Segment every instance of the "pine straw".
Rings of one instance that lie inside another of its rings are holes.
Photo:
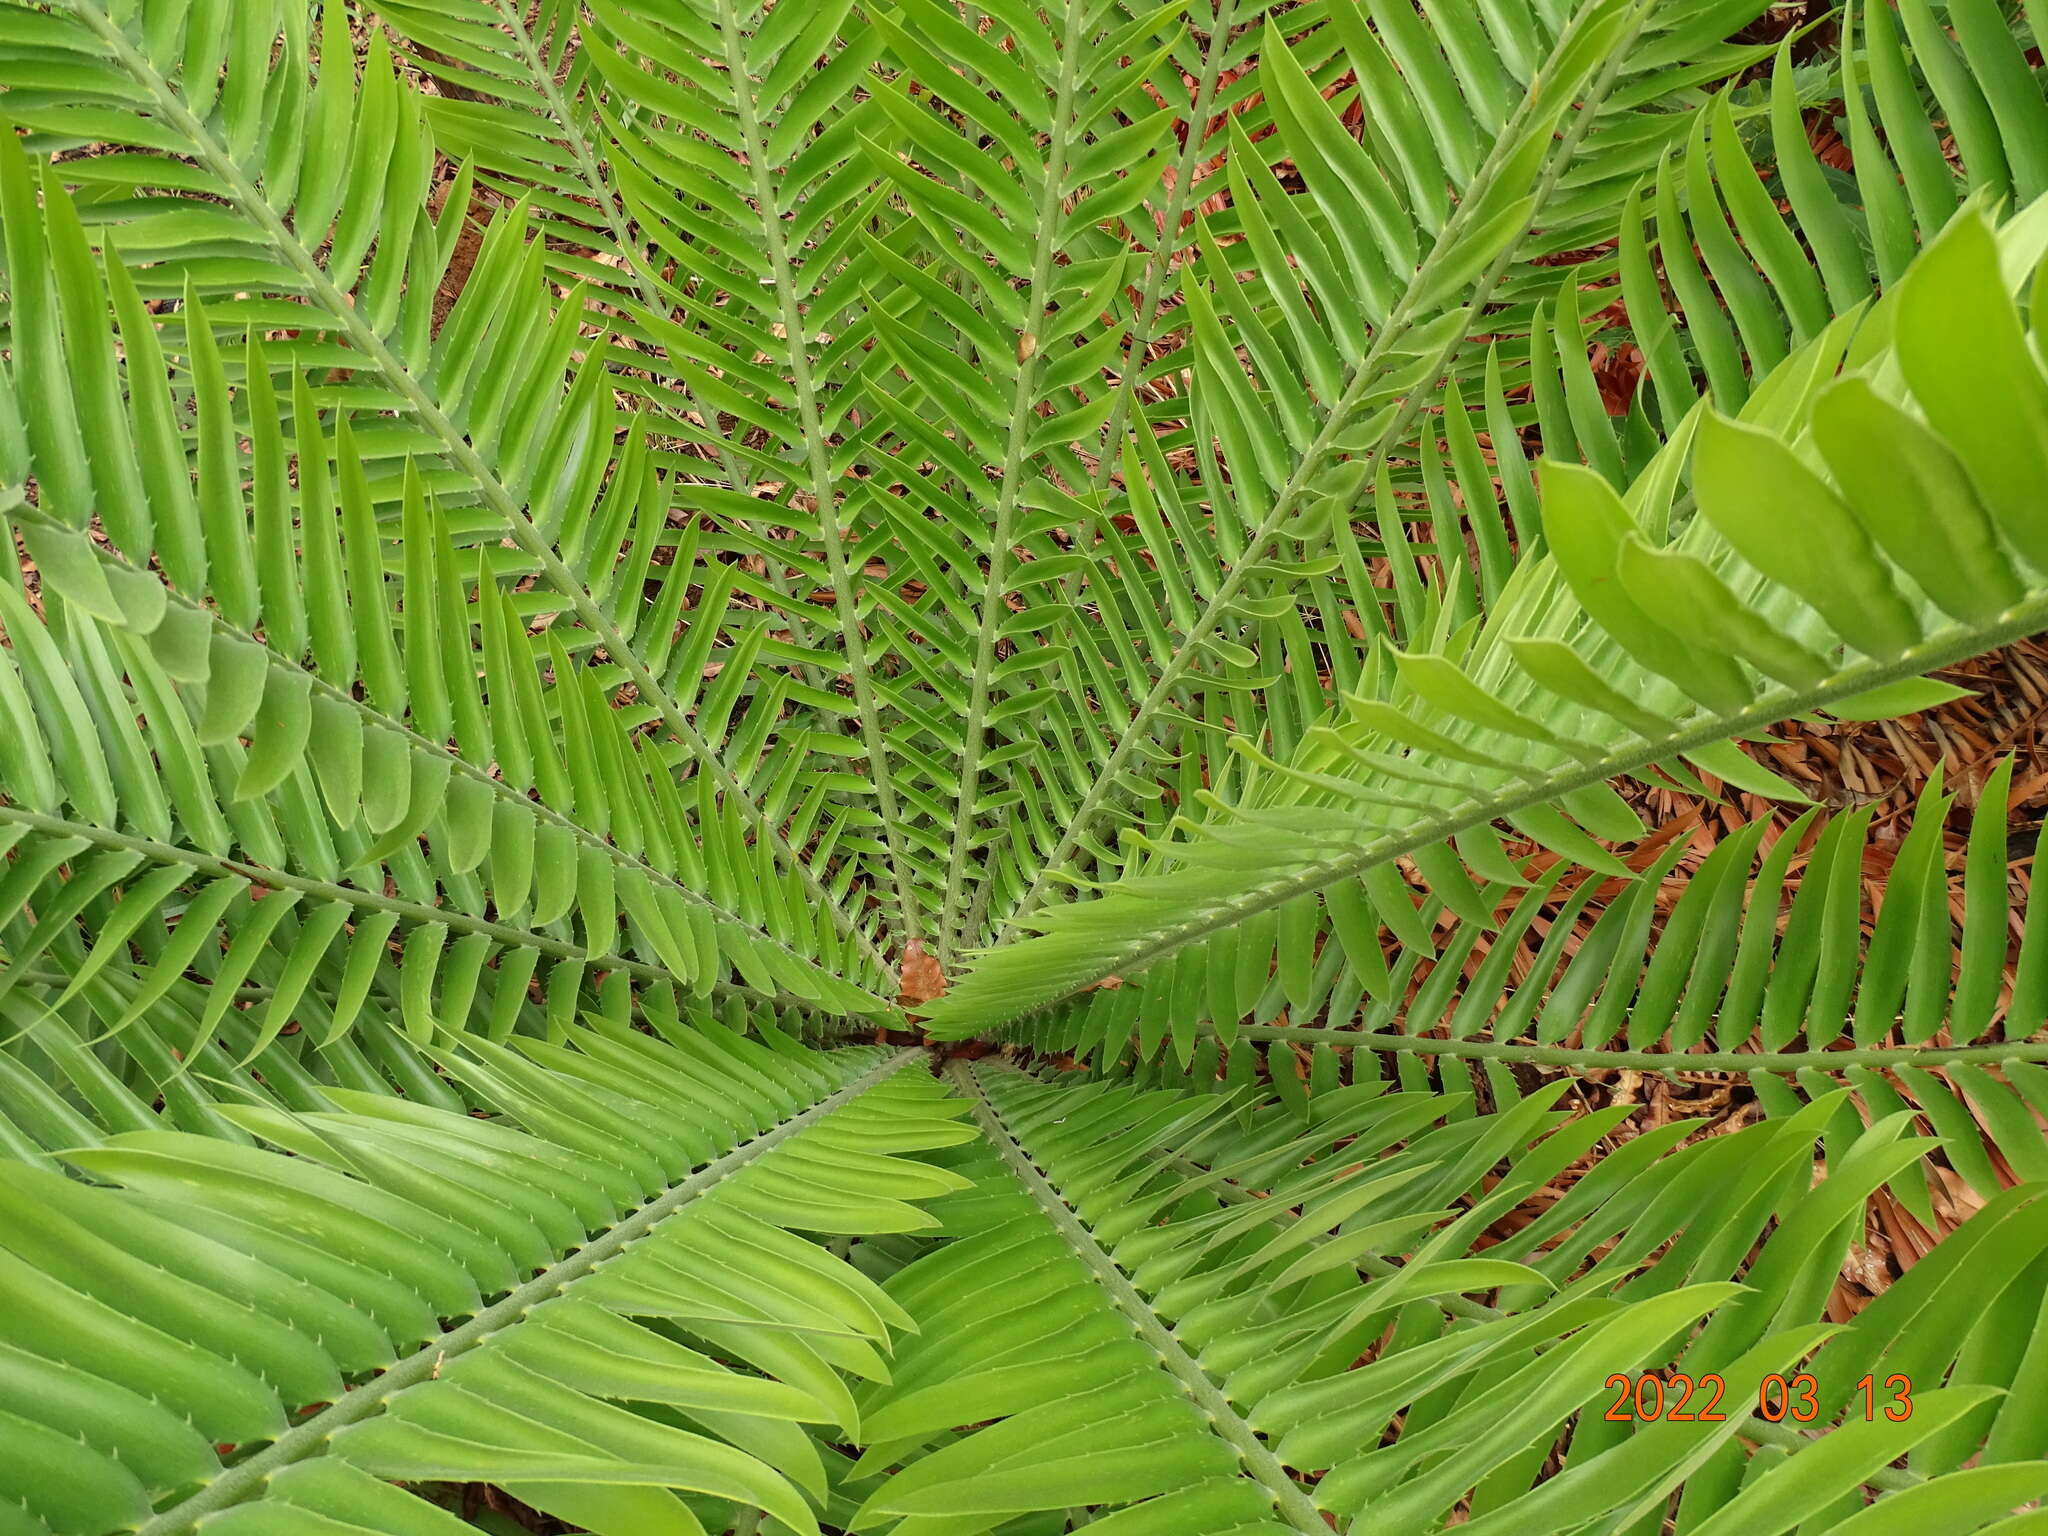
[[[2037,637],[1945,669],[1937,676],[1972,692],[1924,714],[1875,723],[1790,723],[1749,751],[1832,812],[1875,807],[1862,861],[1865,939],[1883,902],[1886,879],[1921,794],[1938,766],[1954,800],[1942,827],[1952,921],[1963,921],[1962,873],[1970,827],[1985,781],[2007,754],[2015,759],[2008,809],[2008,882],[2011,911],[2022,913],[2030,893],[2034,842],[2048,808],[2048,641]],[[1706,1071],[1669,1076],[1616,1069],[1582,1071],[1517,1065],[1514,1070],[1524,1089],[1568,1077],[1567,1102],[1587,1112],[1622,1104],[1635,1109],[1596,1150],[1502,1220],[1493,1231],[1503,1237],[1538,1217],[1606,1152],[1643,1132],[1681,1120],[1696,1122],[1698,1137],[1730,1133],[1763,1117],[1754,1090],[1742,1074]],[[1930,1232],[1884,1188],[1868,1199],[1864,1240],[1852,1246],[1826,1306],[1830,1321],[1845,1322],[1984,1203],[1981,1197],[1938,1154],[1924,1160],[1936,1225]],[[1719,839],[1755,819],[1767,821],[1766,850],[1800,810],[1746,794],[1731,794],[1719,805],[1672,789],[1636,786],[1631,798],[1653,833],[1628,861],[1645,866],[1676,837],[1690,845],[1657,893],[1653,936]],[[1580,939],[1625,886],[1618,880],[1598,894],[1576,925]],[[1516,980],[1524,976],[1548,925],[1541,925],[1518,958]],[[2021,1182],[1992,1145],[1985,1147],[2005,1185]],[[1787,900],[1803,875],[1806,853],[1796,854],[1787,879]],[[2006,969],[2007,996],[2017,958],[2017,914]]]

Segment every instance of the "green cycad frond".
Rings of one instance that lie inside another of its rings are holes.
[[[1769,45],[1710,45],[1722,17],[1680,19],[1638,51],[1603,117],[1572,156],[1543,227],[1518,245],[1499,279],[1482,338],[1447,353],[1425,409],[1377,447],[1378,463],[1342,476],[1358,541],[1335,540],[1317,523],[1244,578],[1241,611],[1203,609],[1205,631],[1231,643],[1194,656],[1149,731],[1197,762],[1250,695],[1276,750],[1288,749],[1337,693],[1355,687],[1366,651],[1344,635],[1433,644],[1497,599],[1517,548],[1540,548],[1541,530],[1519,433],[1535,426],[1550,457],[1582,458],[1620,486],[1643,471],[1659,446],[1658,421],[1675,432],[1697,399],[1694,363],[1721,409],[1735,411],[1774,363],[1899,277],[1917,242],[1929,241],[1970,190],[2029,201],[2042,189],[2007,166],[2032,164],[2039,85],[2014,79],[2023,50],[2000,26],[1972,17],[1970,54],[1999,85],[2000,112],[1973,116],[1962,168],[1889,229],[1893,257],[1874,263],[1857,235],[1866,202],[1875,228],[1891,163],[1879,141],[1859,142],[1856,193],[1839,195],[1805,141],[1800,108],[1855,93],[1839,60],[1795,77],[1781,57],[1764,106],[1748,100],[1763,87],[1728,87],[1702,102],[1692,90],[1770,60]],[[1071,792],[1080,808],[1004,923],[1005,934],[1068,873],[1122,864],[1105,822],[1156,830],[1164,820],[1149,758],[1174,759],[1142,730],[1116,744],[1122,774],[1087,771]],[[1247,351],[1277,403],[1316,375],[1300,351],[1323,327],[1283,289],[1282,307],[1254,310]],[[1944,106],[1961,87],[1931,48],[1911,59],[1888,34],[1860,66],[1900,83],[1886,98],[1894,115],[1918,110],[1924,69]],[[1586,352],[1590,339],[1611,352],[1639,345],[1650,375],[1624,419],[1612,419]],[[1181,548],[1200,547],[1155,461],[1129,509],[1143,530],[1159,499]],[[1280,240],[1276,223],[1252,272],[1228,277],[1254,294],[1285,266],[1316,270]],[[1149,637],[1155,655],[1187,656],[1181,631],[1195,612],[1177,592],[1159,594],[1166,630]],[[1253,190],[1238,179],[1267,143],[1232,139],[1232,199],[1255,227]],[[1318,408],[1308,383],[1268,410],[1276,440]],[[1651,214],[1696,238],[1664,250],[1645,232]],[[1747,125],[1767,111],[1773,128],[1769,161]],[[1230,248],[1210,245],[1211,268],[1228,267]],[[1111,541],[1104,554],[1126,569],[1131,559]],[[1793,211],[1781,215],[1771,198],[1781,185]],[[1393,582],[1368,568],[1382,558]]]
[[[489,1479],[580,1523],[641,1519],[646,1530],[682,1519],[673,1489],[769,1508],[798,1529],[816,1528],[794,1483],[822,1498],[824,1473],[796,1421],[858,1421],[838,1371],[879,1371],[874,1345],[908,1322],[864,1276],[789,1232],[910,1231],[927,1220],[901,1201],[942,1193],[961,1181],[892,1154],[961,1139],[928,1081],[902,1074],[903,1055],[782,1056],[735,1036],[687,1030],[668,1045],[602,1025],[573,1033],[573,1047],[467,1045],[435,1061],[499,1117],[488,1122],[384,1094],[331,1088],[320,1111],[226,1107],[228,1120],[295,1157],[175,1131],[125,1131],[64,1158],[108,1187],[92,1188],[16,1165],[7,1177],[8,1409],[48,1428],[44,1439],[12,1437],[0,1488],[62,1531],[135,1524],[157,1536],[205,1525],[208,1530],[320,1531],[322,1512],[383,1532],[460,1527],[371,1479]],[[865,1180],[857,1193],[819,1179],[857,1155]],[[768,1372],[768,1380],[720,1365],[704,1348]],[[263,1447],[223,1464],[217,1450]]]
[[[698,763],[703,792],[676,784],[668,752],[607,705],[619,683],[661,701],[655,715],[704,749],[697,722],[723,718],[679,692],[666,692],[628,645],[640,599],[614,558],[589,561],[584,527],[561,540],[569,560],[603,578],[594,589],[543,541],[538,522],[562,523],[565,507],[512,508],[511,549],[442,505],[470,489],[408,455],[360,405],[439,417],[450,459],[473,470],[484,501],[510,494],[471,445],[488,439],[471,400],[463,437],[319,268],[293,286],[333,300],[346,348],[323,351],[303,330],[280,346],[292,380],[280,388],[258,328],[310,316],[311,305],[242,299],[205,304],[188,269],[176,328],[160,336],[127,269],[91,257],[73,201],[46,178],[41,213],[13,138],[4,148],[10,253],[16,272],[56,274],[16,288],[17,389],[48,383],[26,420],[38,495],[13,511],[49,592],[64,597],[61,651],[18,598],[7,598],[16,654],[35,659],[9,695],[29,707],[13,749],[23,804],[41,835],[68,835],[57,790],[86,834],[143,856],[233,878],[262,865],[302,892],[580,960],[635,949],[645,970],[712,982],[737,963],[748,986],[812,997],[852,1001],[845,983],[816,965],[840,941],[871,947],[802,865],[774,875],[747,866],[789,846],[715,756]],[[661,484],[635,448],[637,428],[618,467],[581,448],[536,489],[597,501],[589,516],[648,560]],[[574,442],[599,394],[579,385],[557,405],[545,362],[512,413],[521,458]],[[522,574],[521,539],[594,635],[533,634],[503,584]],[[311,385],[314,363],[358,361],[354,348],[373,353],[391,393]],[[435,384],[459,388],[466,307],[487,302],[472,287],[436,342]],[[60,330],[77,381],[32,378],[28,355]],[[583,938],[514,937],[521,912],[550,925],[577,907]],[[478,266],[521,249],[515,221],[497,229]],[[306,254],[283,228],[251,231],[276,257]],[[228,311],[249,326],[245,343],[223,348],[215,328]],[[191,410],[197,482],[189,481],[177,413]],[[127,411],[109,338],[117,328],[126,354]],[[388,580],[384,540],[396,533],[402,580]],[[110,548],[82,536],[89,512],[112,535]],[[104,240],[132,239],[156,201]],[[594,639],[626,669],[583,659]],[[161,370],[167,350],[184,363],[167,390]],[[147,721],[138,737],[121,673]],[[405,900],[383,897],[386,865]],[[763,885],[784,887],[771,909],[761,903]],[[404,260],[387,236],[377,260]],[[512,283],[496,301],[519,312]],[[420,910],[447,899],[445,920]]]
[[[1677,757],[1725,769],[1727,740],[1802,711],[1843,703],[1865,716],[1923,707],[1927,697],[1899,682],[2038,628],[2048,597],[2028,571],[2041,536],[2023,481],[2039,454],[2048,386],[2009,291],[2036,266],[2047,204],[2038,204],[1996,238],[1981,214],[1962,213],[1851,344],[1846,320],[1787,360],[1736,421],[1701,409],[1622,498],[1595,470],[1550,462],[1544,470],[1545,554],[1524,559],[1495,607],[1428,650],[1384,650],[1364,683],[1282,761],[1240,736],[1227,743],[1254,762],[1234,802],[1211,790],[1101,896],[1032,916],[1042,936],[993,951],[939,1009],[944,1030],[971,1032],[1162,959],[1316,890],[1457,836],[1484,840],[1497,820],[1566,858],[1624,873],[1593,839],[1629,840],[1643,829],[1605,781]],[[1937,497],[1950,526],[1925,520]],[[1693,495],[1676,498],[1688,462]]]
[[[2048,1110],[2048,1044],[2037,1039],[2048,1010],[2048,964],[2037,903],[2009,896],[2008,760],[1980,785],[1959,883],[1947,868],[1939,836],[1953,801],[1936,773],[1884,875],[1882,909],[1873,914],[1863,892],[1868,810],[1820,820],[1812,810],[1782,829],[1756,820],[1724,837],[1688,872],[1689,838],[1673,838],[1626,880],[1556,859],[1544,871],[1424,893],[1418,909],[1404,881],[1333,885],[1282,917],[1265,951],[1239,965],[1254,936],[1199,950],[1035,1022],[1025,1037],[1037,1050],[1070,1055],[1103,1071],[1141,1070],[1152,1082],[1206,1086],[1255,1078],[1264,1050],[1277,1080],[1298,1092],[1333,1092],[1345,1076],[1339,1051],[1386,1052],[1404,1084],[1466,1084],[1484,1102],[1515,1103],[1531,1079],[1616,1071],[1747,1079],[1767,1115],[1795,1114],[1810,1098],[1849,1088],[1856,1115],[1833,1123],[1839,1148],[1853,1143],[1856,1127],[1910,1109],[1941,1137],[1940,1157],[1981,1200],[2048,1173],[2038,1118]],[[1933,1168],[1890,1184],[1902,1204],[1931,1229],[1942,1178]],[[1310,1051],[1309,1084],[1297,1086],[1294,1048]]]
[[[1844,58],[1860,62],[1830,71],[1822,87],[1803,86],[1786,47],[1780,49],[1767,84],[1738,94],[1724,92],[1659,160],[1620,224],[1620,288],[1655,387],[1650,398],[1660,419],[1673,423],[1691,406],[1695,365],[1722,409],[1733,410],[1781,358],[1881,286],[1897,284],[1918,250],[1973,192],[2024,208],[2048,189],[2040,142],[2048,123],[2017,37],[1981,7],[1956,7],[1956,36],[1941,29],[1925,2],[1899,7],[1853,5],[1845,10]],[[1863,228],[1843,206],[1802,125],[1801,108],[1839,96],[1842,136],[1854,155],[1853,177]],[[1775,187],[1788,212],[1744,169],[1766,127]],[[1954,132],[1954,159],[1945,156],[1922,107],[1924,79]],[[1575,436],[1553,410],[1545,418],[1545,439],[1570,446]],[[1651,252],[1678,314],[1667,319]],[[1571,412],[1571,426],[1600,435],[1583,413]]]
[[[872,106],[849,107],[849,91],[871,68],[880,38],[871,32],[840,43],[844,7],[807,15],[779,8],[762,16],[724,2],[689,14],[610,5],[596,12],[605,32],[591,52],[608,100],[600,109],[634,216],[674,275],[638,314],[648,357],[622,352],[620,363],[676,383],[713,437],[727,484],[681,483],[677,504],[709,527],[706,554],[728,547],[766,565],[766,600],[790,627],[788,640],[735,639],[757,674],[816,714],[825,728],[796,753],[843,790],[873,797],[875,829],[848,830],[848,853],[875,853],[891,868],[898,943],[917,937],[921,926],[887,728],[872,667],[859,576],[870,557],[837,436],[857,438],[854,412],[866,410],[871,321],[861,315],[860,248],[884,203],[859,137]],[[831,593],[829,615],[804,599],[804,589],[822,583]],[[850,713],[859,741],[832,739]],[[851,702],[828,686],[843,665]],[[865,760],[866,775],[845,772],[846,759]],[[717,435],[720,415],[731,417],[731,432]]]
[[[1964,1439],[1992,1425],[2011,1363],[1962,1366],[1906,1426],[1848,1423],[1818,1439],[1755,1414],[1762,1383],[1819,1347],[1830,1374],[1820,1424],[1854,1408],[1845,1386],[1863,1369],[1931,1379],[1987,1337],[1981,1322],[1914,1350],[1900,1325],[1928,1308],[2027,1302],[2017,1276],[2041,1251],[2034,1191],[2001,1197],[1958,1237],[1970,1251],[2005,1237],[2019,1248],[1957,1292],[1961,1266],[1903,1281],[1849,1330],[1806,1326],[1807,1297],[1838,1272],[1843,1215],[1924,1147],[1895,1115],[1809,1191],[1814,1139],[1840,1102],[1673,1151],[1682,1124],[1628,1142],[1506,1241],[1482,1243],[1494,1223],[1576,1164],[1627,1112],[1571,1117],[1551,1108],[1556,1092],[1477,1118],[1460,1096],[1362,1086],[1319,1099],[1308,1121],[1274,1103],[1040,1084],[980,1067],[954,1072],[995,1147],[959,1164],[976,1186],[933,1207],[956,1241],[898,1274],[888,1289],[921,1326],[891,1384],[870,1389],[871,1458],[909,1461],[870,1498],[860,1530],[904,1514],[899,1530],[994,1531],[1022,1512],[1088,1504],[1114,1532],[1318,1530],[1395,1533],[1430,1528],[1455,1506],[1486,1531],[1629,1529],[1704,1466],[1720,1469],[1687,1492],[1685,1529],[1762,1529],[1790,1508],[1825,1509],[1870,1477],[1904,1493],[1957,1465]],[[1720,1381],[1725,1414],[1705,1425],[1630,1425],[1579,1411],[1609,1380],[1660,1368]],[[2043,1485],[2038,1463],[2011,1467],[1989,1498]],[[1991,1432],[2014,1450],[2029,1436],[2023,1409]],[[1788,1470],[1740,1486],[1745,1454]],[[1884,1462],[1915,1446],[1927,1448],[1911,1474],[1883,1470]],[[1569,1470],[1542,1477],[1555,1443]]]
[[[400,56],[437,86],[424,105],[424,121],[439,151],[473,170],[480,184],[514,202],[526,199],[546,239],[547,265],[563,285],[588,284],[617,301],[656,293],[654,271],[645,263],[620,191],[605,162],[604,141],[597,119],[591,66],[580,49],[575,8],[551,1],[537,8],[496,0],[453,6],[401,2],[379,7],[373,16],[400,40]],[[328,38],[340,58],[355,51],[345,35]],[[346,22],[346,12],[338,7],[325,13],[330,23]]]
[[[1124,680],[1098,667],[1095,677],[1119,705],[1104,721],[1060,720],[1061,735],[1078,741],[1075,768],[1061,788],[1074,804],[1063,829],[1006,901],[1027,912],[1077,846],[1167,713],[1187,714],[1203,668],[1221,662],[1223,696],[1241,695],[1275,673],[1279,655],[1257,657],[1231,634],[1285,616],[1257,593],[1263,583],[1329,572],[1320,560],[1294,570],[1305,519],[1333,495],[1332,479],[1367,477],[1423,407],[1423,392],[1460,344],[1598,114],[1647,15],[1638,7],[1593,3],[1554,18],[1512,8],[1532,52],[1513,79],[1485,48],[1484,73],[1454,84],[1434,41],[1404,21],[1398,42],[1424,101],[1399,103],[1456,127],[1448,199],[1441,167],[1426,198],[1410,208],[1361,146],[1352,143],[1285,38],[1269,23],[1259,69],[1273,120],[1259,148],[1234,129],[1230,157],[1233,227],[1196,226],[1203,261],[1181,267],[1183,346],[1160,365],[1186,372],[1192,388],[1152,408],[1162,425],[1104,450],[1123,470],[1133,515],[1168,527],[1200,603],[1175,593],[1160,619],[1140,620],[1143,644],[1124,638],[1117,659],[1136,666]],[[1311,59],[1335,45],[1382,51],[1378,35],[1346,16],[1297,46]],[[1310,196],[1288,197],[1258,160],[1284,155],[1300,168]],[[1182,486],[1161,457],[1187,443],[1200,469],[1202,490]],[[1227,231],[1256,258],[1257,272],[1245,281],[1216,237]],[[1274,650],[1304,663],[1307,645],[1276,631]],[[1213,533],[1195,531],[1194,495],[1208,501]],[[1091,509],[1082,531],[1092,539],[1101,514]],[[1399,78],[1383,51],[1375,58],[1391,81]],[[1226,488],[1217,457],[1231,466]]]

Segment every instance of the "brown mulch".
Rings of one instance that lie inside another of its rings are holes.
[[[2048,750],[2044,750],[2044,719],[2048,719],[2048,640],[2037,636],[1945,669],[1936,675],[1971,693],[1923,714],[1869,723],[1789,723],[1751,752],[1831,811],[1876,807],[1862,862],[1866,937],[1879,909],[1893,858],[1913,819],[1914,807],[1938,765],[1953,802],[1942,828],[1952,921],[1963,922],[1962,872],[1970,830],[1985,783],[2005,756],[2015,760],[2006,809],[2009,910],[2021,914],[2030,896],[2034,845],[2048,807]],[[1925,1162],[1937,1227],[1930,1232],[1883,1187],[1867,1201],[1864,1241],[1852,1246],[1826,1306],[1830,1321],[1845,1322],[1979,1207],[1983,1200],[1943,1159],[1934,1156]],[[1756,1115],[1753,1094],[1741,1076],[1703,1073],[1676,1082],[1659,1078],[1631,1124],[1643,1129],[1679,1118],[1700,1118],[1707,1134],[1738,1127]],[[1740,805],[1714,807],[1669,790],[1645,790],[1640,808],[1652,825],[1698,816],[1699,827],[1681,869],[1695,866],[1722,832],[1758,816],[1784,827],[1798,810],[1742,796]],[[1633,1074],[1614,1074],[1615,1083],[1585,1087],[1621,1103]],[[1994,1165],[2007,1184],[2020,1182],[1992,1148]],[[2016,921],[2005,973],[2008,988],[2017,956]],[[1660,905],[1678,894],[1668,881]]]

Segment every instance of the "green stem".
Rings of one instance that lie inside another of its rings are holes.
[[[1161,213],[1162,230],[1159,245],[1149,252],[1131,331],[1125,343],[1123,368],[1103,436],[1104,449],[1091,476],[1089,490],[1098,497],[1106,487],[1119,457],[1113,449],[1123,441],[1126,419],[1144,368],[1144,356],[1163,312],[1159,302],[1191,192],[1194,174],[1206,144],[1206,126],[1220,79],[1235,15],[1235,0],[1218,0],[1200,77],[1188,112],[1188,133],[1174,171],[1174,182]],[[997,882],[987,875],[977,885],[975,896],[960,931],[964,943],[980,932]],[[1074,530],[1073,549],[1086,550],[1093,544],[1096,518],[1092,515]],[[1068,601],[1078,600],[1082,577],[1074,572],[1060,583]]]
[[[1242,1038],[1289,1040],[1409,1054],[1495,1060],[1589,1070],[1623,1069],[1677,1076],[1687,1072],[1763,1072],[1790,1074],[1806,1070],[1839,1071],[1852,1067],[1884,1068],[1890,1066],[1934,1067],[1957,1064],[1995,1064],[2008,1061],[2048,1061],[2048,1040],[1956,1047],[1865,1047],[1785,1052],[1654,1052],[1536,1045],[1476,1039],[1452,1039],[1314,1026],[1250,1025],[1233,1031]],[[1211,1024],[1202,1028],[1220,1035]]]
[[[978,623],[969,702],[964,722],[959,784],[960,806],[953,832],[938,939],[942,964],[949,957],[956,938],[965,939],[956,929],[969,853],[981,824],[978,813],[981,767],[999,626],[1011,613],[1003,601],[1015,514],[1030,431],[1038,425],[1037,407],[1044,354],[1033,331],[1024,333],[1029,345],[1020,347],[1018,369]],[[1071,0],[1065,7],[1060,66],[1034,238],[1035,249],[1032,272],[1019,304],[1029,326],[1042,325],[1052,276],[1083,38],[1081,28],[1089,7]]]
[[[75,979],[65,972],[26,966],[15,972],[18,984],[26,986],[64,988]],[[235,1001],[259,1001],[274,994],[276,988],[263,984],[247,984],[234,988]]]
[[[399,1392],[437,1376],[446,1360],[477,1346],[641,1238],[684,1205],[896,1072],[917,1052],[902,1050],[827,1098],[761,1134],[664,1192],[580,1249],[562,1259],[453,1330],[351,1391],[320,1413],[284,1433],[265,1450],[227,1469],[197,1494],[146,1522],[136,1536],[179,1536],[207,1515],[246,1501],[279,1469],[317,1453],[344,1427],[375,1415]]]

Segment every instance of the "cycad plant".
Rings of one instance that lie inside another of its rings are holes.
[[[14,542],[0,614],[0,1536],[424,1536],[463,1531],[1125,1536],[1926,1533],[2048,1530],[2048,905],[2013,902],[2012,762],[1932,777],[1879,882],[1865,881],[1870,808],[1812,805],[1747,742],[1929,710],[1958,692],[1927,674],[2048,627],[2048,114],[2030,4],[2003,0],[1146,0],[388,0],[0,0],[0,505]],[[1616,1078],[1722,1081],[1734,1119],[1643,1118]],[[1712,847],[1641,817],[1654,789],[1728,807]],[[1942,838],[1957,796],[1975,809],[1959,856]]]

